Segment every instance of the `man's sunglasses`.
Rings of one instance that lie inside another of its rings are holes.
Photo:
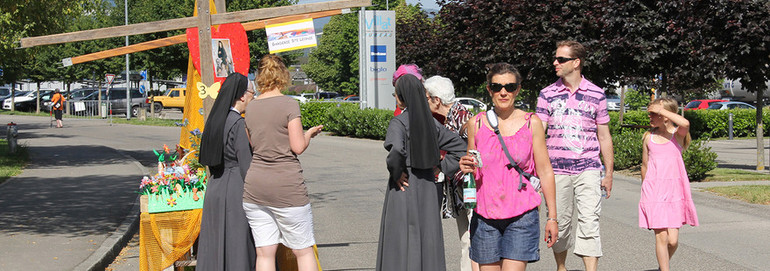
[[[555,59],[558,63],[562,64],[569,61],[577,59],[576,57],[571,58],[563,57],[555,57]]]
[[[513,92],[517,90],[519,85],[519,83],[510,83],[503,85],[504,84],[495,83],[491,83],[490,82],[489,87],[492,91],[496,93],[501,91],[504,87],[505,88],[507,92]]]

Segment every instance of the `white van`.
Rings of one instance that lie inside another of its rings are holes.
[[[723,84],[723,87],[720,93],[722,99],[746,102],[752,104],[756,103],[757,97],[755,92],[750,92],[742,87],[739,79],[734,80],[726,79]],[[770,98],[770,81],[766,81],[766,90],[763,91],[764,99]]]

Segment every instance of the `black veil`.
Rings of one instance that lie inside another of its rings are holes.
[[[223,163],[224,141],[224,126],[231,107],[234,105],[235,101],[244,95],[248,85],[248,78],[240,73],[231,73],[225,80],[218,94],[207,120],[206,120],[201,140],[200,153],[200,163],[211,167],[215,167]]]

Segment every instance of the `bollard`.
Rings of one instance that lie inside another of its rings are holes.
[[[728,134],[729,140],[733,140],[733,113],[729,113],[728,118]]]
[[[7,124],[7,139],[10,153],[16,153],[17,149],[17,144],[18,130],[16,124],[12,122],[11,122]]]

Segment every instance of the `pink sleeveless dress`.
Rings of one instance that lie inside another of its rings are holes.
[[[691,195],[689,180],[682,156],[682,148],[674,137],[665,143],[655,143],[651,135],[649,141],[644,143],[648,146],[648,158],[646,175],[641,187],[641,196],[639,204],[639,227],[650,229],[679,228],[685,224],[699,226],[696,210]]]
[[[474,211],[483,217],[489,219],[506,219],[518,216],[539,206],[541,202],[540,196],[526,178],[522,179],[526,186],[523,190],[518,190],[519,182],[519,173],[514,169],[509,170],[506,166],[509,162],[494,131],[482,124],[474,137],[477,150],[480,152],[483,166],[476,171],[477,197],[477,207]],[[532,113],[527,116],[527,125],[523,126],[513,136],[504,136],[503,139],[512,157],[523,171],[536,175],[532,143],[532,134],[528,126]],[[481,123],[481,118],[486,119],[486,112],[482,112],[477,117],[477,123]]]

